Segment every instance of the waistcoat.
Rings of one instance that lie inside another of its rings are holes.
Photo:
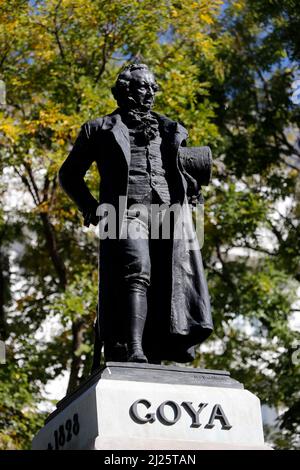
[[[135,138],[136,131],[133,129],[129,129],[131,153],[131,161],[129,171],[128,199],[135,202],[142,203],[143,199],[153,190],[159,197],[162,203],[170,204],[171,199],[168,185],[166,177],[166,169],[162,161],[161,148],[162,140],[158,132],[154,139],[150,140],[148,145],[138,143],[138,139]]]

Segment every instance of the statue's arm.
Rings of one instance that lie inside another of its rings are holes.
[[[98,201],[93,197],[84,180],[84,177],[94,160],[94,154],[90,134],[90,130],[88,124],[84,124],[81,129],[73,147],[69,155],[59,170],[59,181],[62,188],[75,203],[84,216],[84,224],[88,226],[90,223],[97,224],[96,212],[98,205]]]

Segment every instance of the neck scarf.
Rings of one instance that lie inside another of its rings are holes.
[[[158,123],[155,117],[148,111],[144,112],[139,110],[130,110],[122,113],[122,118],[127,127],[136,131],[135,138],[137,143],[141,145],[148,145],[150,141],[154,139],[159,133],[158,127]]]

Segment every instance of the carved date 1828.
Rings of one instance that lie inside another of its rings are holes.
[[[78,415],[76,412],[73,416],[73,419],[67,419],[65,423],[60,425],[57,429],[55,429],[53,434],[54,438],[54,446],[50,441],[48,444],[47,450],[58,450],[64,447],[66,443],[71,441],[73,437],[79,434],[80,427]]]

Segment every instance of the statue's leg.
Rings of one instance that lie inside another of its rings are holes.
[[[149,293],[150,297],[150,305],[148,302],[148,321],[146,327],[144,346],[144,350],[149,362],[153,364],[160,364],[165,355],[164,351],[168,346],[168,339],[170,335],[170,320],[171,300],[172,278],[171,270],[172,268],[172,222],[173,224],[172,213],[168,212],[166,205],[162,206],[162,202],[158,201],[160,208],[157,207],[151,214],[151,225],[150,230],[149,245],[151,264],[151,285]]]
[[[127,295],[128,307],[128,340],[127,344],[128,352],[128,362],[138,362],[143,363],[148,361],[143,351],[142,345],[144,328],[147,315],[147,286],[137,281],[128,284],[128,291]]]
[[[147,316],[147,294],[150,283],[150,273],[151,267],[149,250],[148,229],[147,223],[137,218],[129,218],[126,223],[130,224],[130,230],[128,230],[127,237],[119,241],[124,274],[127,317],[127,347],[128,351],[127,362],[148,362],[143,350],[142,344],[144,328]],[[140,238],[136,238],[139,231]]]

